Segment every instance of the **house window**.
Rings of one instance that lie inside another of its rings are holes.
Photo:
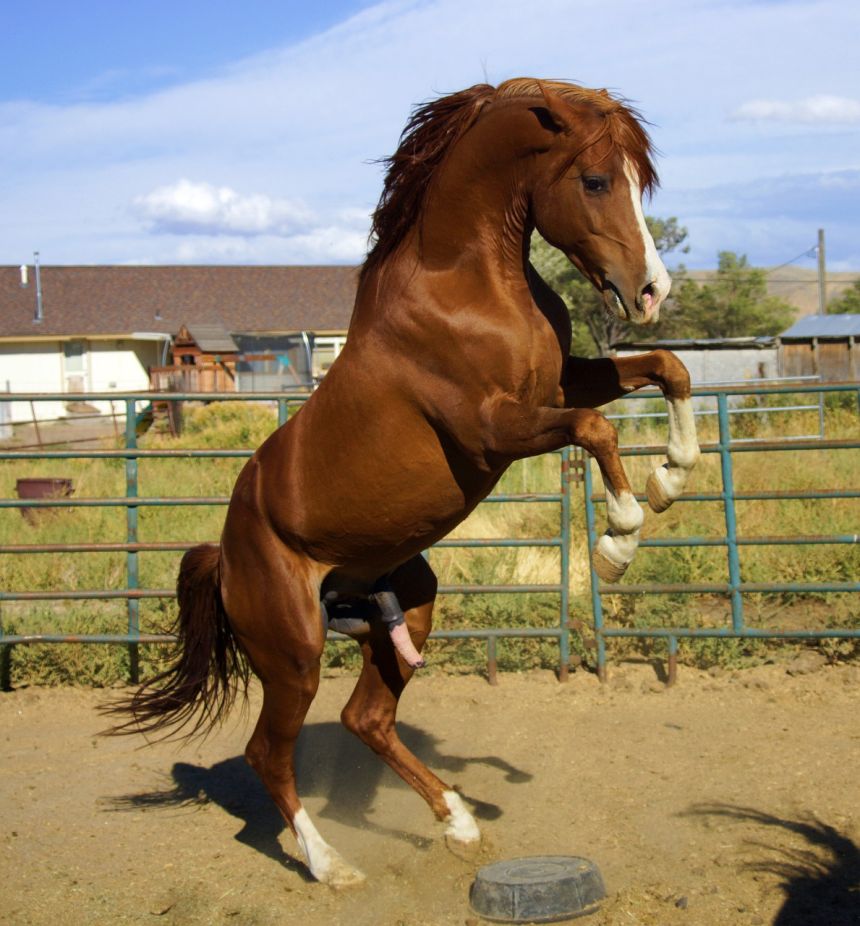
[[[87,379],[85,342],[81,340],[63,342],[65,390],[71,393],[85,392]]]
[[[84,341],[66,341],[64,346],[65,370],[67,374],[82,374],[84,371]]]

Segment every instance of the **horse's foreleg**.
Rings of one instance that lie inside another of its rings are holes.
[[[343,724],[384,760],[396,773],[425,799],[438,819],[447,823],[446,839],[451,850],[460,853],[469,852],[480,844],[480,834],[477,825],[457,792],[431,772],[400,740],[395,724],[398,699],[414,671],[396,652],[390,636],[384,628],[374,623],[370,636],[362,641],[363,668],[354,692],[342,713]],[[420,652],[429,633],[437,584],[435,576],[423,557],[419,556],[400,567],[391,575],[391,584],[402,606],[412,641]]]
[[[646,488],[649,506],[656,512],[663,512],[682,494],[690,472],[700,457],[692,404],[689,373],[683,363],[670,351],[656,350],[645,354],[630,357],[589,360],[570,357],[566,371],[565,394],[566,404],[575,406],[586,405],[592,407],[602,405],[645,386],[658,386],[664,394],[668,409],[667,462],[653,471],[649,477]]]
[[[615,582],[624,574],[636,551],[644,514],[633,493],[618,452],[617,431],[605,416],[591,407],[525,409],[510,400],[501,400],[484,412],[485,426],[483,437],[484,451],[496,455],[513,458],[547,452],[571,444],[584,448],[597,460],[606,489],[608,530],[599,540],[593,552],[593,565],[600,578],[608,582]]]
[[[633,493],[618,452],[618,440],[616,428],[600,413],[589,408],[590,413],[573,432],[571,442],[586,449],[597,461],[603,479],[606,495],[608,529],[597,541],[592,554],[592,563],[599,577],[606,582],[616,582],[623,576],[638,547],[644,514]]]

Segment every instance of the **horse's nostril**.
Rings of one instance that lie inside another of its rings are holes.
[[[655,288],[653,282],[649,282],[641,291],[641,296],[648,296],[652,298],[652,300],[655,295]]]

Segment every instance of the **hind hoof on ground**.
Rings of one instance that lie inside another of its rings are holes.
[[[646,489],[647,500],[650,508],[656,513],[661,513],[669,508],[675,499],[670,497],[661,478],[661,474],[666,472],[666,467],[660,467],[652,472],[647,480]]]
[[[366,880],[366,875],[341,860],[333,866],[319,880],[334,890],[341,890],[352,889],[363,885]]]
[[[593,552],[592,559],[592,565],[599,578],[604,582],[609,583],[614,583],[623,577],[628,567],[629,563],[619,564],[609,559],[596,547]]]
[[[461,859],[467,861],[473,860],[479,855],[481,847],[481,841],[480,837],[472,840],[462,840],[450,834],[446,834],[445,839],[446,847],[452,854]]]

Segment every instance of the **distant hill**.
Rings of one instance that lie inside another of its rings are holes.
[[[816,269],[800,268],[787,266],[774,271],[768,278],[768,293],[783,299],[798,308],[798,317],[817,314],[818,310],[818,278]],[[860,277],[860,270],[846,272],[829,272],[826,276],[826,293],[828,302],[839,295]],[[702,270],[687,270],[687,276],[697,282],[706,283],[714,278],[716,271]]]

